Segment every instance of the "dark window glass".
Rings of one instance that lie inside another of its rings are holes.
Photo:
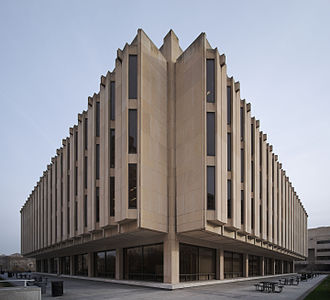
[[[129,117],[128,124],[129,128],[128,143],[128,149],[129,153],[137,153],[137,110],[135,109],[129,109]]]
[[[128,204],[129,208],[137,208],[137,164],[128,164],[128,197],[129,195]]]
[[[70,200],[70,176],[68,173],[67,178],[67,201],[69,204]]]
[[[77,232],[78,228],[78,205],[76,200],[74,203],[74,223],[75,229]]]
[[[252,255],[249,255],[248,258],[248,268],[249,272],[248,276],[251,277],[256,276],[260,276],[260,257]]]
[[[231,180],[227,180],[227,218],[231,218],[232,216],[232,189]]]
[[[100,178],[100,145],[98,144],[96,144],[96,176],[95,174],[97,180],[98,179]]]
[[[262,199],[262,185],[263,187],[262,182],[262,173],[260,170],[259,175],[260,183],[259,181],[260,185],[259,183],[260,187],[259,185],[260,196],[260,199]]]
[[[88,187],[88,158],[86,155],[84,158],[84,188],[87,189]]]
[[[207,112],[207,155],[210,156],[215,156],[215,113],[213,112]]]
[[[84,147],[86,151],[88,148],[88,120],[86,117],[84,120]]]
[[[244,211],[245,209],[244,192],[245,191],[241,190],[241,224],[244,224],[245,220],[244,215],[245,217]]]
[[[115,129],[110,129],[110,168],[114,168],[115,166]]]
[[[244,141],[244,126],[245,128],[244,124],[245,120],[244,115],[244,107],[240,107],[240,133],[241,141]]]
[[[207,59],[206,62],[206,67],[207,75],[206,73],[207,89],[207,102],[215,103],[215,64],[214,59]]]
[[[79,255],[75,255],[74,258],[74,274],[80,276],[88,276],[88,255],[86,254],[83,254]]]
[[[115,120],[115,81],[111,81],[110,84],[110,120]]]
[[[88,203],[88,199],[86,194],[84,197],[84,226],[87,227],[87,215]]]
[[[78,159],[78,131],[75,131],[74,135],[75,139],[75,161],[79,160]]]
[[[254,213],[254,209],[255,205],[254,202],[254,198],[251,198],[251,228],[254,229],[254,215],[255,217]]]
[[[77,197],[78,193],[78,168],[76,165],[75,170],[75,174],[74,178],[75,184],[75,194]]]
[[[157,245],[150,245],[124,249],[124,278],[130,280],[137,280],[154,281],[163,282],[163,247],[162,243]]]
[[[231,278],[242,277],[243,275],[243,255],[239,253],[224,251],[224,277],[227,278]]]
[[[330,244],[330,240],[319,240],[318,242],[317,240],[317,244]]]
[[[231,101],[231,86],[227,86],[227,124],[230,125],[231,123],[232,108]]]
[[[262,206],[260,203],[259,208],[259,223],[260,233],[264,232],[263,231],[262,220]]]
[[[232,154],[231,156],[232,146],[231,137],[231,133],[227,133],[227,170],[230,171],[231,171],[231,160]]]
[[[128,77],[129,85],[129,92],[128,90],[129,95],[129,99],[137,99],[137,55],[129,55],[129,79]]]
[[[263,157],[262,152],[262,139],[260,136],[259,140],[259,144],[260,158],[259,157],[260,162],[260,166],[262,166],[262,161]]]
[[[324,248],[326,249],[317,249],[317,252],[330,252],[330,249]]]
[[[61,229],[61,238],[63,235],[63,211],[61,211],[61,225],[60,223]]]
[[[180,262],[179,267],[180,281],[195,281],[210,280],[215,279],[215,261],[216,253],[215,249],[206,248],[183,244],[180,243],[179,248],[179,260]]]
[[[244,180],[245,165],[244,154],[244,149],[241,149],[241,181],[243,184]]]
[[[254,127],[252,123],[251,125],[251,155],[255,154],[254,153]]]
[[[254,174],[255,176],[254,169],[254,163],[252,160],[251,165],[251,192],[254,192],[254,181],[255,183],[254,179],[255,181]]]
[[[64,256],[66,257],[61,257],[61,263],[62,269],[61,267],[62,273],[62,274],[69,275],[70,275],[70,256]]]
[[[213,166],[207,166],[207,209],[212,210],[216,209],[215,208],[215,167]]]
[[[114,177],[110,177],[110,216],[114,216],[115,214],[115,179]]]
[[[70,232],[70,208],[68,205],[67,210],[67,233],[69,236]]]
[[[95,268],[95,275],[98,277],[102,277],[115,278],[115,273],[116,251],[114,250],[107,250],[109,251],[104,251],[95,253],[95,264],[94,262]]]
[[[100,205],[99,201],[100,203],[99,198],[99,187],[96,187],[96,193],[95,208],[95,214],[96,222],[99,222],[100,216],[100,206],[99,203]]]
[[[67,148],[67,169],[70,170],[70,144],[68,141]]]
[[[100,135],[100,102],[96,102],[96,125],[95,123],[96,129],[96,137],[99,137]]]

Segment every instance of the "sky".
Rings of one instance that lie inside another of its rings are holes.
[[[226,53],[228,74],[241,83],[241,97],[251,103],[252,113],[260,122],[261,129],[267,136],[309,215],[308,227],[330,225],[329,171],[330,167],[330,104],[327,87],[330,83],[330,1],[278,1],[208,1],[179,0],[173,1],[82,1],[32,1],[0,0],[0,7],[0,233],[0,253],[9,254],[20,251],[20,209],[61,144],[63,138],[68,136],[70,127],[77,123],[77,114],[87,108],[87,98],[99,91],[100,77],[114,68],[117,50],[133,40],[138,28],[142,28],[159,48],[162,44],[163,38],[171,28],[179,38],[182,49],[186,49],[201,32],[205,32],[212,47],[218,47],[219,53]]]

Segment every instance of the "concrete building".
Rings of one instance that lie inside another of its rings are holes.
[[[330,226],[326,227],[321,227],[308,229],[308,256],[306,261],[299,261],[295,262],[295,267],[297,271],[305,272],[311,272],[330,273]]]
[[[78,124],[70,129],[70,135],[63,140],[63,145],[52,159],[21,210],[22,234],[22,252],[25,256],[37,258],[37,269],[43,272],[177,283],[183,281],[218,279],[285,273],[293,271],[293,261],[304,259],[307,254],[307,214],[292,184],[267,139],[267,135],[261,131],[259,121],[251,116],[251,104],[240,98],[240,84],[227,76],[225,56],[211,46],[203,33],[184,51],[180,48],[178,39],[172,30],[166,36],[159,50],[142,30],[138,30],[135,40],[118,51],[114,70],[101,77],[100,91],[88,99],[88,109],[78,115]]]

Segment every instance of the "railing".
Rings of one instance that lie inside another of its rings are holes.
[[[27,282],[33,282],[36,280],[32,279],[19,279],[15,280],[1,280],[1,282],[24,282],[24,287],[27,287]]]

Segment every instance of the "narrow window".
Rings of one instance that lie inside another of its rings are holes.
[[[231,133],[227,133],[227,171],[231,171],[231,147],[232,149],[231,144]]]
[[[100,145],[98,144],[96,144],[96,179],[99,179],[100,177]]]
[[[207,209],[210,210],[214,210],[215,208],[215,167],[213,166],[207,166]]]
[[[95,214],[96,222],[99,222],[100,216],[100,207],[99,203],[100,205],[99,200],[99,187],[96,187],[96,194],[95,209]]]
[[[110,120],[115,120],[115,81],[111,81],[110,84]]]
[[[260,170],[259,175],[260,180],[259,184],[260,188],[259,186],[260,196],[259,194],[261,200],[262,198],[262,173]]]
[[[254,127],[252,123],[251,125],[251,154],[253,157],[254,153]]]
[[[262,220],[262,206],[260,203],[259,208],[259,223],[260,233],[264,232],[263,231]]]
[[[244,181],[245,164],[244,157],[244,149],[241,149],[241,183],[245,182]]]
[[[88,186],[88,158],[86,155],[84,158],[84,188],[86,189],[88,188],[87,184]]]
[[[231,101],[231,86],[227,86],[227,124],[230,125],[231,123],[231,116],[232,112]]]
[[[78,159],[78,131],[75,131],[75,158],[74,158],[76,162]]]
[[[251,228],[254,229],[254,204],[255,206],[254,202],[254,198],[251,198]]]
[[[260,135],[259,141],[259,145],[260,145],[259,149],[260,153],[259,152],[260,156],[260,166],[262,166],[262,161],[263,157],[262,152],[262,139]]]
[[[74,177],[75,183],[75,196],[79,195],[78,194],[78,168],[76,165],[75,170],[75,179]]]
[[[137,99],[137,55],[129,55],[129,79],[128,77],[129,85],[129,92],[128,90],[129,95],[129,99]]]
[[[87,201],[88,199],[86,194],[84,197],[84,227],[87,227],[87,211],[88,207],[87,209],[88,201]]]
[[[207,72],[206,76],[207,86],[207,102],[215,103],[215,64],[214,59],[207,59],[206,62],[206,66]]]
[[[69,236],[70,232],[70,208],[68,205],[67,210],[67,233]]]
[[[135,109],[129,109],[129,116],[128,125],[129,129],[128,142],[128,152],[131,154],[137,153],[137,110]]]
[[[114,177],[110,177],[110,216],[114,216],[115,210],[115,179]]]
[[[240,107],[240,133],[241,141],[244,141],[244,118],[245,120],[244,115],[244,107]]]
[[[254,184],[255,180],[254,175],[255,175],[254,170],[254,163],[252,160],[251,165],[251,192],[254,192]]]
[[[232,202],[232,198],[231,200],[232,193],[231,180],[228,180],[227,183],[227,218],[231,218],[232,214],[232,208],[231,206]]]
[[[96,137],[99,137],[100,135],[100,102],[96,102],[96,125],[95,123],[96,127]]]
[[[241,224],[243,225],[245,221],[244,214],[245,205],[244,196],[244,190],[241,190]]]
[[[75,231],[77,231],[78,227],[78,214],[77,216],[78,212],[78,208],[77,201],[75,201],[74,204],[74,217]]]
[[[70,200],[70,176],[68,173],[67,178],[67,201],[69,204]]]
[[[67,148],[67,169],[70,170],[70,144],[68,141]]]
[[[115,129],[110,129],[110,168],[114,168],[115,166]]]
[[[84,147],[86,151],[88,148],[88,120],[86,117],[84,120]]]
[[[128,197],[129,195],[128,204],[129,208],[137,208],[137,164],[128,164]]]
[[[215,156],[215,113],[213,112],[207,112],[207,155],[210,156]]]

